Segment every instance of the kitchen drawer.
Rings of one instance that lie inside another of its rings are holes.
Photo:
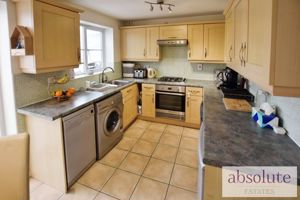
[[[142,91],[149,92],[155,92],[155,84],[142,84]]]
[[[203,88],[197,87],[186,87],[186,93],[187,95],[196,96],[203,96]]]

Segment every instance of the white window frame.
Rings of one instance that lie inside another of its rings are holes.
[[[87,60],[88,53],[87,44],[87,30],[91,30],[98,31],[102,33],[102,68],[95,68],[94,73],[97,72],[99,72],[105,68],[106,58],[105,38],[105,30],[106,29],[95,26],[93,26],[85,24],[80,24],[81,27],[83,27],[84,37],[84,47],[80,47],[80,51],[84,51],[84,58],[80,58],[85,60],[81,60],[82,64],[84,65],[84,69],[83,72],[76,72],[75,75],[80,75],[87,74],[88,65]]]

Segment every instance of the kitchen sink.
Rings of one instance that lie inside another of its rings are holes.
[[[132,82],[131,80],[114,80],[110,81],[110,83],[116,85],[121,86],[126,85]]]
[[[118,85],[117,84],[103,83],[93,83],[90,85],[91,86],[86,89],[92,91],[104,92],[110,89],[112,89],[118,87]]]

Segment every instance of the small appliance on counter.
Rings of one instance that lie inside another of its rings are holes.
[[[157,74],[157,70],[153,68],[149,67],[148,69],[147,67],[147,77],[150,78],[155,78]]]
[[[145,68],[136,68],[138,69],[134,69],[134,78],[138,78],[142,79],[147,78],[147,69]]]
[[[122,65],[123,77],[126,78],[133,78],[134,76],[134,70],[135,64],[133,63],[123,63]]]

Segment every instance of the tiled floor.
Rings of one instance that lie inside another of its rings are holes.
[[[197,153],[199,134],[199,130],[163,124],[137,120],[125,133],[121,142],[102,159],[94,164],[73,186],[66,195],[32,178],[30,182],[31,200],[125,200],[196,200],[198,158]]]

